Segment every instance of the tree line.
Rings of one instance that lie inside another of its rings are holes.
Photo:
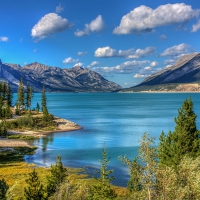
[[[197,117],[193,110],[192,98],[184,100],[182,107],[178,111],[178,115],[175,119],[176,125],[174,131],[170,131],[166,135],[163,131],[160,136],[160,142],[156,147],[155,142],[155,138],[152,138],[145,132],[141,140],[137,158],[129,159],[126,155],[118,157],[122,162],[127,165],[130,174],[130,178],[127,185],[128,193],[122,196],[117,196],[112,186],[110,185],[110,181],[114,179],[112,175],[113,170],[107,170],[107,166],[109,162],[110,158],[107,158],[107,151],[105,147],[102,152],[101,168],[98,172],[99,176],[94,184],[90,185],[79,184],[73,185],[68,177],[67,171],[62,164],[60,155],[57,159],[56,165],[51,165],[51,175],[47,177],[47,185],[45,189],[41,182],[40,182],[35,169],[29,175],[27,182],[29,186],[24,191],[25,199],[29,200],[50,199],[63,200],[67,199],[96,200],[126,199],[131,200],[176,200],[195,200],[200,199],[200,138],[199,136],[200,132],[196,126],[196,119]],[[0,194],[6,193],[8,187],[3,179],[0,182]]]
[[[12,104],[13,94],[9,83],[4,82],[0,82],[0,121],[1,119],[0,126],[0,136],[6,136],[7,134],[7,129],[10,128],[32,128],[36,127],[40,127],[39,123],[44,125],[42,126],[45,126],[52,125],[53,121],[53,115],[49,114],[47,106],[47,102],[45,89],[44,85],[42,89],[41,100],[41,108],[40,110],[40,105],[37,101],[36,107],[32,109],[33,89],[31,85],[27,83],[26,87],[23,82],[23,81],[22,77],[21,79],[18,86],[17,95],[14,108],[13,109]],[[42,117],[42,121],[38,118],[33,119],[32,114],[39,114],[41,109],[43,114]],[[21,117],[13,121],[6,121],[6,119],[11,119],[13,115],[14,114]],[[11,107],[14,111],[13,113],[11,109]]]

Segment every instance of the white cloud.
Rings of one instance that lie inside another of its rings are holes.
[[[199,19],[196,24],[195,23],[192,27],[192,32],[195,32],[199,30],[200,28],[200,19]]]
[[[133,77],[136,78],[145,78],[146,76],[147,75],[139,74],[136,73]]]
[[[64,31],[65,29],[69,29],[73,26],[67,19],[63,18],[55,13],[50,13],[41,18],[39,22],[32,28],[31,35],[32,37],[38,39],[36,40],[40,40],[44,38],[49,36],[50,35],[55,34],[53,33]]]
[[[167,38],[167,36],[163,34],[159,37],[163,40],[166,40]]]
[[[90,35],[90,32],[101,32],[104,28],[104,23],[103,19],[101,15],[100,14],[97,18],[90,22],[90,24],[85,24],[85,28],[84,30],[80,30],[78,29],[75,33],[74,32],[75,36],[79,37],[87,35]]]
[[[91,69],[102,74],[109,73],[122,74],[126,74],[133,73],[133,72],[138,70],[139,69],[145,64],[149,63],[149,61],[139,61],[136,60],[132,61],[128,61],[116,66],[112,67],[94,67]]]
[[[87,54],[87,52],[78,52],[78,56],[83,56]]]
[[[78,62],[80,63],[76,63],[73,67],[83,67],[84,63]]]
[[[94,61],[90,64],[93,68],[93,66],[96,66],[100,63],[98,61]]]
[[[95,51],[94,56],[97,57],[119,57],[132,58],[136,59],[141,58],[154,54],[156,52],[156,48],[154,47],[147,47],[144,49],[138,49],[134,51],[134,49],[124,50],[119,50],[117,53],[117,50],[112,48],[108,46],[100,48],[99,48]]]
[[[64,9],[65,8],[61,6],[63,5],[59,4],[60,5],[56,6],[56,13],[61,13]]]
[[[156,61],[154,61],[150,63],[151,68],[152,67],[154,67],[158,66],[159,63]]]
[[[136,59],[141,58],[154,54],[156,52],[156,48],[154,47],[147,47],[144,49],[138,49],[133,53],[128,56],[128,58],[132,58]]]
[[[0,42],[9,42],[9,38],[7,37],[2,36],[1,38],[0,36]]]
[[[200,10],[193,10],[191,6],[183,3],[177,3],[175,4],[170,4],[162,5],[153,10],[152,8],[143,5],[139,7],[136,8],[129,13],[123,16],[121,20],[120,25],[114,29],[113,33],[116,34],[127,34],[143,32],[148,32],[153,31],[154,28],[162,26],[173,25],[179,25],[177,26],[183,25],[188,22],[195,17],[196,17],[200,14]]]
[[[116,52],[116,50],[109,47],[110,46],[105,46],[107,47],[98,48],[95,52],[94,56],[97,57],[113,57],[117,55]]]
[[[189,51],[190,45],[183,43],[182,44],[176,45],[166,49],[163,53],[160,54],[161,57],[168,56],[175,57],[173,56],[178,56],[188,53],[190,50]]]
[[[64,64],[70,64],[75,63],[79,61],[79,59],[74,59],[71,57],[67,57],[69,58],[65,58],[63,61]]]
[[[34,49],[33,52],[37,52],[37,49]]]

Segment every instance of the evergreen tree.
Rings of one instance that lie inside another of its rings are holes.
[[[7,119],[12,117],[12,112],[9,105],[8,106],[8,102],[6,102],[6,107],[4,108],[5,118],[7,118]]]
[[[140,181],[140,176],[142,167],[141,166],[138,162],[138,158],[134,158],[134,160],[132,161],[127,158],[126,155],[123,157],[119,157],[119,159],[120,161],[128,166],[130,174],[130,178],[128,182],[127,187],[129,191],[130,192],[132,193],[140,191],[142,189]]]
[[[183,157],[187,155],[193,158],[196,158],[199,154],[200,156],[200,139],[199,137],[200,131],[197,130],[196,123],[196,117],[197,117],[193,110],[193,105],[192,100],[190,97],[187,101],[187,98],[183,103],[182,107],[178,110],[178,117],[174,119],[176,124],[174,132],[170,132],[166,136],[163,131],[160,137],[160,143],[158,149],[160,163],[170,166],[176,167],[180,162]]]
[[[46,97],[45,88],[43,84],[42,95],[41,100],[42,110],[43,114],[45,112],[48,112],[46,102]]]
[[[30,109],[33,95],[33,90],[31,86],[29,85],[27,85],[26,98],[26,102],[27,110]]]
[[[6,82],[3,82],[2,87],[2,94],[3,100],[6,100]]]
[[[4,179],[0,179],[0,199],[2,200],[6,200],[6,194],[9,187]]]
[[[37,101],[36,108],[36,112],[39,113],[40,111],[40,106],[38,102]]]
[[[114,170],[107,170],[107,165],[110,161],[110,158],[107,158],[107,154],[108,154],[106,149],[105,146],[102,152],[102,160],[100,160],[101,164],[101,168],[98,172],[100,175],[100,177],[96,179],[98,183],[93,185],[91,188],[91,192],[88,197],[89,199],[96,200],[102,199],[103,200],[109,200],[113,199],[117,196],[114,190],[111,188],[110,183],[111,180],[114,180],[114,176],[111,176],[110,178],[110,174],[113,173]]]
[[[24,99],[25,101],[24,92],[24,88],[23,79],[21,78],[18,88],[18,100],[17,98],[18,102],[19,110],[21,109],[19,108],[24,106]]]
[[[12,106],[12,98],[13,96],[11,88],[9,83],[8,82],[6,92],[6,96],[7,102],[9,106]]]
[[[0,95],[0,119],[3,119],[4,117],[3,103],[3,99]]]
[[[45,193],[43,187],[43,186],[40,182],[36,171],[35,170],[34,168],[33,172],[29,173],[29,177],[26,181],[29,186],[28,187],[24,189],[24,193],[26,200],[46,200],[47,198],[45,197]]]
[[[56,163],[55,165],[51,165],[51,175],[49,176],[47,176],[47,192],[49,197],[53,195],[61,184],[62,183],[66,180],[67,174],[67,170],[63,165],[61,161],[61,156],[59,155],[58,154]]]

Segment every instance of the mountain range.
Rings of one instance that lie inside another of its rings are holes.
[[[0,81],[2,80],[10,83],[13,91],[17,90],[20,79],[23,78],[24,84],[30,84],[33,88],[34,92],[40,92],[44,84],[46,91],[53,92],[110,92],[120,90],[121,86],[113,82],[107,80],[98,73],[90,70],[88,68],[84,68],[77,66],[70,68],[66,69],[62,69],[58,67],[52,67],[42,64],[36,62],[26,65],[22,67],[18,64],[2,63],[0,59]]]
[[[166,68],[156,73],[149,76],[145,79],[138,85],[130,88],[125,89],[124,91],[148,91],[152,90],[159,91],[200,91],[200,53],[192,53],[194,54],[190,54],[182,56],[173,66],[169,67]]]

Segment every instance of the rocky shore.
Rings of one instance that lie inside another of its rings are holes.
[[[66,132],[78,130],[82,129],[82,127],[75,123],[68,120],[57,117],[54,117],[54,121],[56,122],[57,126],[54,130],[48,131],[41,130],[35,131],[24,131],[22,132],[14,130],[8,130],[8,134],[18,134],[30,136],[39,137],[37,138],[45,137],[47,134],[59,132]],[[12,139],[0,138],[0,148],[3,147],[3,148],[8,147],[31,147],[31,145],[27,142],[22,140]]]

